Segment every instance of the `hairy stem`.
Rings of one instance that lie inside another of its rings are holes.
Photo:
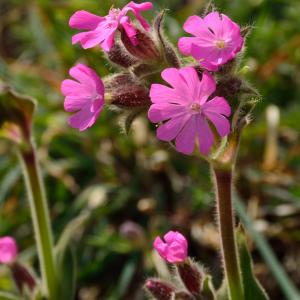
[[[234,215],[232,201],[232,168],[219,168],[216,166],[212,166],[213,172],[217,206],[217,213],[219,229],[221,241],[221,252],[223,261],[225,276],[227,283],[229,298],[231,300],[242,300],[244,299],[241,275],[235,233]]]
[[[19,156],[22,163],[26,186],[27,188],[31,214],[35,235],[43,283],[45,286],[47,296],[49,300],[57,300],[56,294],[57,288],[56,273],[53,249],[53,241],[49,215],[43,180],[42,180],[36,156],[35,149],[31,142],[29,149],[19,151]]]

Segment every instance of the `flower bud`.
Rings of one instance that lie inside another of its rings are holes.
[[[107,58],[112,62],[122,67],[127,68],[128,68],[134,65],[139,61],[132,56],[131,56],[122,45],[116,43],[107,54]]]
[[[112,92],[118,90],[123,90],[123,86],[130,84],[135,82],[132,76],[128,73],[118,73],[118,74],[107,77],[106,77],[104,82],[105,86],[105,90],[108,92]]]
[[[161,50],[163,54],[165,60],[168,65],[174,67],[179,68],[180,66],[180,61],[176,52],[172,45],[168,41],[165,37],[163,33],[163,22],[166,10],[162,10],[157,16],[154,21],[154,25],[153,26],[159,41]]]
[[[25,287],[28,287],[29,291],[33,291],[36,285],[36,282],[34,278],[27,269],[27,268],[20,264],[16,262],[14,262],[14,263],[10,265],[10,270],[11,268],[12,275],[17,287],[21,294],[24,292]]]
[[[0,263],[5,264],[9,264],[13,262],[16,257],[18,252],[17,247],[16,241],[11,237],[7,236],[0,238]]]
[[[242,82],[239,78],[230,76],[221,79],[217,87],[217,89],[216,94],[220,96],[224,97],[227,99],[235,99],[238,94],[239,93],[241,88]]]
[[[199,295],[201,291],[201,287],[203,276],[202,272],[199,269],[198,265],[190,260],[191,259],[188,259],[183,262],[176,265],[179,276],[181,280],[189,292],[190,292],[195,295]]]
[[[160,237],[156,237],[154,241],[153,246],[161,257],[166,260],[170,263],[177,263],[184,262],[184,261],[187,257],[187,248],[188,246],[187,241],[183,235],[178,232],[170,231],[168,233],[164,235],[164,242]]]
[[[146,32],[139,29],[136,29],[137,33],[136,32],[137,45],[134,46],[126,34],[124,30],[121,30],[121,39],[123,43],[123,44],[129,53],[135,57],[142,60],[158,60],[160,57],[160,53],[155,43],[153,38]]]
[[[170,284],[167,282],[163,281],[159,279],[149,279],[148,281],[147,279],[145,286],[148,291],[152,294],[155,299],[160,300],[171,300],[175,291],[175,287],[174,287]]]
[[[132,109],[146,107],[150,105],[149,91],[144,87],[135,83],[127,83],[129,84],[120,85],[119,88],[113,89],[110,91],[106,98],[110,98],[109,103],[123,109]]]

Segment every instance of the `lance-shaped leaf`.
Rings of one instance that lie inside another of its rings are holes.
[[[242,274],[243,283],[245,300],[253,300],[251,299],[260,300],[268,300],[269,298],[261,285],[255,276],[253,269],[253,265],[250,253],[247,244],[245,235],[243,230],[241,226],[237,229],[237,238],[239,250],[240,258],[240,263]]]
[[[35,108],[35,101],[31,98],[20,94],[16,92],[8,85],[0,80],[0,136],[8,139],[12,141],[20,146],[27,143],[30,139],[32,130],[32,120]]]

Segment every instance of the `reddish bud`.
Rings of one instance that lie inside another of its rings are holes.
[[[158,60],[160,57],[160,53],[154,41],[154,40],[147,32],[136,29],[137,31],[136,38],[138,42],[136,46],[134,46],[126,34],[124,30],[121,30],[121,39],[123,43],[123,44],[129,53],[135,57],[142,60]]]
[[[109,103],[123,109],[132,109],[146,107],[150,105],[149,90],[144,87],[136,83],[130,82],[126,84],[121,85],[115,88],[111,88],[109,92],[109,99],[110,97]]]
[[[129,54],[123,46],[119,44],[115,44],[108,53],[107,56],[108,59],[112,62],[122,67],[127,68],[128,68],[134,65],[139,61]]]
[[[128,73],[119,73],[117,74],[112,76],[106,77],[105,82],[104,80],[105,87],[105,91],[108,92],[112,92],[118,90],[124,90],[124,86],[129,84],[133,84],[135,82],[132,76]]]
[[[175,291],[175,287],[174,287],[170,284],[167,282],[157,279],[150,279],[146,282],[145,286],[148,291],[152,294],[155,299],[160,300],[171,300],[173,295]]]
[[[190,258],[182,263],[176,265],[179,276],[184,284],[188,291],[195,295],[199,295],[201,291],[201,287],[203,276],[202,272],[199,269],[198,265],[190,260]]]
[[[36,282],[33,276],[27,269],[27,268],[20,264],[16,262],[14,262],[14,263],[10,265],[10,270],[11,268],[12,275],[17,287],[21,294],[24,292],[24,288],[27,287],[31,291],[33,291],[36,285]]]

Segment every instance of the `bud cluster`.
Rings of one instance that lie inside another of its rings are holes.
[[[157,278],[153,278],[146,281],[145,288],[156,300],[171,300],[175,299],[180,300],[193,300],[202,299],[202,296],[207,294],[214,295],[214,290],[211,284],[209,287],[203,283],[210,279],[210,276],[206,274],[202,268],[195,262],[189,258],[187,253],[188,249],[187,239],[179,232],[169,231],[166,235],[165,233],[163,241],[159,236],[154,240],[153,247],[162,258],[175,267],[175,272],[171,282]],[[209,293],[207,293],[207,289],[209,289]]]

